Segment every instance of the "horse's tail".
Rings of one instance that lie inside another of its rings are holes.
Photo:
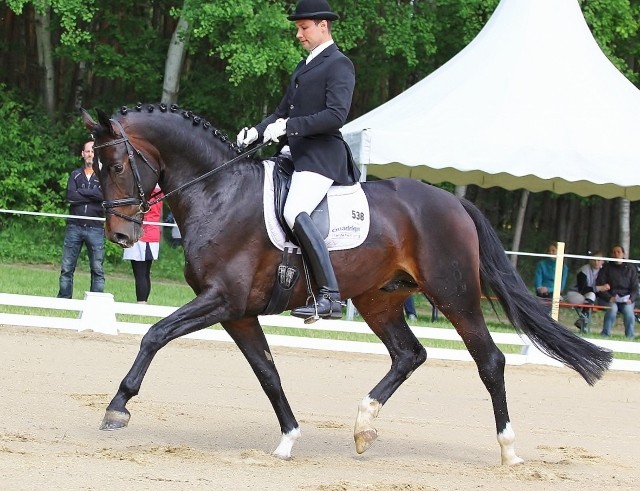
[[[591,385],[600,379],[611,363],[613,355],[611,351],[601,348],[574,334],[550,317],[546,309],[530,292],[514,267],[507,258],[503,247],[496,233],[487,219],[477,207],[465,199],[461,199],[461,203],[474,222],[478,233],[480,261],[480,276],[483,292],[488,295],[487,287],[496,295],[508,318],[519,333],[524,333],[538,349],[567,366],[577,371]]]

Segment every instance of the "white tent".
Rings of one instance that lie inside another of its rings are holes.
[[[406,176],[434,183],[448,181],[457,184],[476,184],[483,187],[499,186],[508,189],[551,190],[557,193],[573,192],[584,196],[625,197],[631,200],[640,200],[640,147],[637,142],[640,135],[640,91],[617,70],[601,51],[586,24],[577,0],[502,0],[486,25],[474,40],[451,60],[420,82],[381,106],[345,125],[343,133],[357,161],[368,173],[379,177]]]

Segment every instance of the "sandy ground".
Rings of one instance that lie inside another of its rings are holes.
[[[288,462],[270,456],[280,437],[276,418],[254,375],[234,344],[179,340],[163,349],[153,362],[139,395],[128,404],[133,417],[128,428],[111,433],[97,430],[105,408],[138,350],[139,338],[0,326],[1,394],[0,401],[0,490],[92,490],[115,489],[140,490],[382,490],[621,490],[640,489],[640,374],[611,372],[593,388],[568,369],[532,366],[507,368],[507,387],[518,452],[526,464],[513,467],[501,467],[489,399],[472,363],[429,361],[402,386],[381,412],[376,424],[381,437],[363,456],[355,454],[352,433],[358,403],[389,368],[388,358],[374,355],[357,355],[275,348],[273,352],[288,396],[304,432]]]

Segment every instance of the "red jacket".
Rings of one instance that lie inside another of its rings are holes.
[[[143,233],[140,240],[146,242],[160,242],[161,236],[161,226],[157,225],[150,225],[143,222]],[[162,216],[163,202],[161,201],[151,206],[150,211],[145,214],[143,221],[147,222],[162,222]],[[162,198],[164,195],[157,186],[152,194],[154,199]]]

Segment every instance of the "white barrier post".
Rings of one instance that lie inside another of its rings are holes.
[[[108,334],[117,335],[118,331],[116,326],[115,304],[113,295],[110,293],[85,292],[83,307],[79,315],[80,321],[80,326],[78,331],[88,330]]]

